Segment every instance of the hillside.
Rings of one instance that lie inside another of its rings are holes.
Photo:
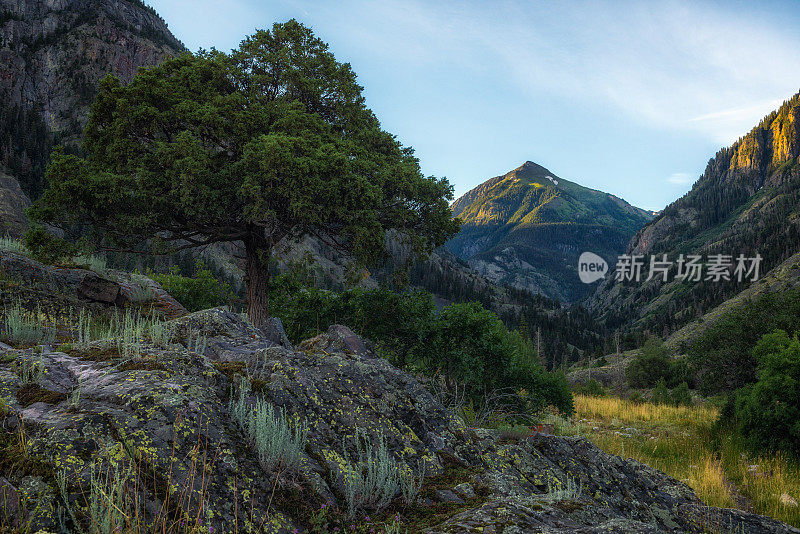
[[[0,159],[0,167],[19,180],[25,193],[36,198],[42,191],[44,170],[54,141],[78,146],[98,80],[110,72],[126,81],[130,80],[140,67],[157,64],[166,57],[183,51],[183,45],[171,34],[163,20],[140,0],[63,0],[56,2],[31,2],[19,0],[0,0]]]
[[[22,319],[38,323],[36,335],[18,341],[19,326],[4,330],[0,351],[0,495],[4,499],[0,527],[11,530],[71,532],[111,525],[106,531],[317,533],[342,531],[394,531],[452,533],[505,531],[510,532],[700,532],[734,527],[747,532],[798,532],[783,523],[751,513],[705,506],[687,485],[635,461],[606,454],[585,439],[511,433],[469,427],[416,379],[376,355],[370,344],[343,326],[331,326],[326,332],[297,346],[266,336],[236,314],[220,307],[189,314],[171,307],[172,321],[152,314],[142,321],[99,330],[97,319],[124,311],[129,317],[148,302],[131,298],[128,283],[146,284],[159,301],[169,298],[152,281],[118,272],[96,273],[79,269],[53,269],[8,251],[0,254],[0,295],[40,310]],[[412,473],[409,487],[358,486],[362,472],[379,464],[384,473]],[[268,406],[277,408],[266,422],[268,435],[278,436],[272,445],[247,420]]]
[[[629,253],[649,255],[666,253],[673,261],[681,254],[724,254],[736,257],[740,254],[750,257],[760,254],[763,258],[761,274],[765,274],[795,253],[800,245],[800,125],[800,93],[762,120],[754,129],[731,146],[720,150],[688,193],[670,205],[632,239],[627,248]],[[611,326],[634,324],[666,335],[745,289],[748,281],[678,283],[671,275],[667,284],[655,279],[646,283],[617,283],[612,279],[603,280],[588,305]]]
[[[492,280],[568,302],[579,300],[591,289],[580,282],[577,272],[578,256],[585,251],[595,252],[612,265],[630,238],[652,217],[648,212],[632,206],[616,196],[587,188],[561,178],[541,166],[529,161],[507,174],[490,179],[462,196],[452,205],[453,213],[463,221],[462,231],[446,245],[449,250],[469,263],[472,267]]]

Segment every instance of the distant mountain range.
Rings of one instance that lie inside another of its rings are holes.
[[[719,151],[689,192],[666,208],[631,240],[626,250],[633,254],[666,254],[674,261],[682,254],[708,255],[721,254],[736,257],[742,253],[747,257],[762,256],[761,275],[765,274],[800,250],[800,92],[767,116],[750,132],[732,145]],[[634,326],[648,329],[661,335],[669,333],[739,293],[748,286],[747,280],[680,282],[670,276],[665,284],[657,278],[645,283],[618,283],[611,277],[606,279],[586,304],[612,328]]]
[[[524,289],[566,302],[577,301],[591,291],[592,286],[581,283],[577,273],[578,259],[582,252],[589,251],[601,256],[612,266],[625,249],[632,236],[653,217],[652,213],[633,206],[613,195],[590,189],[561,178],[538,164],[528,161],[521,166],[503,175],[492,178],[460,197],[452,206],[454,216],[461,218],[463,225],[461,232],[446,244],[447,249],[467,262],[480,273],[498,283]]]

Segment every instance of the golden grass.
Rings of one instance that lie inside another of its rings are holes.
[[[596,397],[581,395],[575,397],[575,412],[581,417],[598,417],[611,420],[615,418],[626,423],[651,423],[661,427],[668,425],[687,427],[710,428],[718,417],[718,409],[706,406],[676,406],[638,402],[634,402],[614,397]]]
[[[613,397],[593,397],[580,395],[575,397],[576,413],[570,424],[557,425],[558,431],[583,435],[607,452],[642,462],[688,484],[707,505],[722,507],[738,507],[742,495],[746,496],[756,513],[771,516],[795,526],[800,526],[800,507],[781,503],[781,495],[785,494],[800,502],[800,465],[781,455],[748,456],[738,442],[727,434],[720,436],[716,448],[711,430],[718,416],[718,409],[709,406],[678,407],[645,403],[637,403]],[[749,470],[751,465],[758,465],[757,476]]]
[[[722,461],[729,478],[739,486],[742,492],[750,498],[753,504],[753,508],[762,514],[777,518],[795,526],[800,526],[800,506],[791,505],[788,497],[800,503],[800,465],[797,460],[782,454],[752,456],[742,452],[742,446],[730,435],[722,437],[720,446],[722,457]],[[785,494],[784,501],[780,500]]]

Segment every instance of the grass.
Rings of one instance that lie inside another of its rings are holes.
[[[358,510],[381,510],[387,507],[399,493],[407,504],[413,504],[417,497],[424,481],[424,471],[420,470],[419,476],[396,461],[388,447],[385,436],[379,435],[375,438],[371,438],[362,430],[356,429],[355,443],[356,452],[354,461],[345,455],[351,468],[344,478],[345,495],[350,516],[354,517]]]
[[[728,476],[751,501],[755,510],[762,514],[777,518],[794,526],[800,526],[800,507],[781,502],[781,496],[785,494],[800,503],[800,462],[782,453],[770,455],[748,455],[741,444],[731,433],[720,437],[719,442],[723,468]],[[751,471],[752,466],[758,467]]]
[[[48,319],[38,306],[36,310],[30,311],[23,308],[21,304],[17,303],[13,307],[5,309],[3,314],[5,320],[4,331],[5,337],[15,343],[32,344],[47,343],[51,343],[55,341],[55,335],[54,331],[46,326]]]
[[[712,428],[718,417],[718,408],[704,405],[687,407],[679,407],[632,401],[613,397],[595,397],[580,395],[575,397],[576,415],[570,420],[554,418],[557,433],[583,435],[607,452],[642,462],[688,484],[707,505],[734,509],[750,504],[754,512],[775,518],[795,526],[800,526],[800,508],[780,503],[781,495],[786,494],[800,502],[800,467],[797,462],[780,455],[750,455],[730,433],[715,436]],[[758,476],[749,470],[752,465],[758,465]]]

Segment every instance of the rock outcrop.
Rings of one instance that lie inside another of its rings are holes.
[[[30,205],[30,200],[22,190],[18,181],[14,178],[0,172],[0,237],[5,237],[20,238],[27,228],[28,223],[25,211]]]
[[[119,356],[99,341],[79,349],[70,345],[57,350],[0,348],[0,392],[4,414],[0,431],[9,444],[0,455],[0,490],[7,500],[5,524],[27,525],[30,530],[70,528],[95,496],[112,494],[129,516],[135,509],[142,523],[202,525],[209,532],[303,532],[345,507],[346,481],[352,472],[358,434],[384,439],[394,463],[425,476],[420,495],[411,506],[396,498],[385,511],[369,510],[341,524],[379,529],[394,521],[414,532],[452,533],[473,532],[696,532],[742,524],[745,532],[800,532],[773,520],[741,512],[706,508],[686,485],[642,464],[605,453],[584,439],[538,435],[509,437],[494,431],[470,428],[435,399],[414,377],[397,369],[373,352],[369,343],[342,326],[332,326],[326,333],[292,348],[269,340],[235,313],[215,308],[173,320],[173,342],[163,346],[146,343],[136,358]],[[298,469],[267,468],[231,414],[233,398],[251,404],[259,399],[279,408],[288,420],[305,421],[309,432]],[[25,452],[11,458],[17,436],[24,436]],[[41,370],[35,383],[23,381],[24,369]]]
[[[156,65],[169,55],[174,55],[183,50],[183,46],[168,30],[165,22],[153,10],[137,0],[62,0],[43,2],[0,0],[0,11],[3,17],[0,54],[0,90],[10,97],[9,105],[40,106],[46,123],[55,132],[62,132],[71,136],[79,134],[85,122],[98,80],[110,72],[129,82],[140,66]]]
[[[86,307],[101,311],[131,304],[146,304],[162,312],[166,317],[175,318],[186,314],[187,310],[155,282],[147,277],[110,269],[102,269],[100,273],[81,267],[57,267],[42,264],[16,252],[0,251],[0,303],[7,307],[19,302],[35,308],[38,304],[41,308],[62,311],[72,308],[78,309]]]

